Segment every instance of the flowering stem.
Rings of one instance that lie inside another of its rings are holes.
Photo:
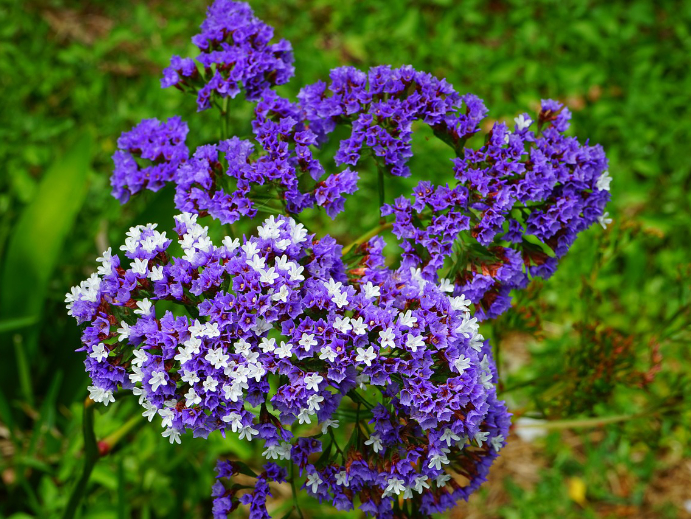
[[[224,97],[222,101],[221,110],[221,138],[226,140],[229,136],[228,121],[228,103],[229,97]]]
[[[335,436],[333,432],[333,429],[329,428],[329,434],[335,447],[337,451],[341,456],[344,463],[345,463],[345,456],[343,452],[340,448],[336,440]]]
[[[80,478],[75,485],[70,496],[67,506],[62,516],[65,519],[69,519],[75,516],[77,510],[84,496],[91,473],[100,456],[94,430],[94,407],[88,399],[84,404],[83,421],[82,428],[84,440],[84,466],[82,474]]]
[[[290,469],[290,482],[292,491],[294,507],[298,513],[301,519],[305,519],[298,504],[297,495],[297,491],[295,481],[295,464],[291,462]]]
[[[385,171],[384,167],[377,163],[378,169],[378,181],[379,199],[379,203],[380,207],[383,207],[385,203],[385,194],[384,175],[384,171]],[[380,216],[380,225],[384,225],[384,218]]]
[[[363,243],[370,240],[373,237],[379,234],[379,233],[392,227],[394,222],[386,222],[371,230],[364,234],[358,238],[353,242],[344,247],[342,251],[342,255],[344,256],[354,247],[358,246]]]

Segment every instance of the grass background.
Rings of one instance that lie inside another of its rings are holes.
[[[329,68],[342,65],[410,64],[449,80],[459,92],[479,94],[490,108],[490,121],[511,119],[524,110],[534,114],[541,98],[562,99],[574,113],[571,134],[603,145],[610,160],[613,226],[583,232],[553,278],[518,295],[514,312],[483,326],[500,359],[503,395],[516,415],[549,420],[547,435],[529,442],[514,434],[486,484],[468,503],[448,514],[453,517],[691,517],[690,386],[689,365],[691,198],[691,3],[681,1],[402,1],[251,1],[256,14],[294,44],[297,76],[279,92],[293,98],[300,86],[327,77]],[[180,115],[190,123],[192,146],[217,140],[219,127],[215,112],[195,113],[195,101],[172,89],[161,90],[157,81],[171,54],[195,55],[190,40],[204,17],[205,1],[0,0],[0,469],[0,516],[15,517],[59,517],[81,472],[85,447],[80,425],[87,382],[78,348],[80,332],[63,308],[64,293],[95,270],[95,258],[108,246],[119,247],[128,226],[157,220],[164,229],[172,227],[172,192],[148,193],[123,208],[110,196],[109,177],[117,136],[143,118]],[[125,431],[117,448],[99,461],[86,489],[80,515],[88,518],[209,517],[213,462],[220,455],[238,455],[251,461],[256,452],[220,437],[202,441],[185,437],[182,446],[170,446],[156,427],[129,420],[138,413],[128,398],[96,413],[97,438]],[[362,190],[335,222],[311,219],[314,229],[348,242],[376,224],[374,185],[364,166]],[[450,174],[449,153],[420,129],[414,140],[413,180]],[[243,133],[246,109],[238,100],[236,132]],[[324,513],[306,497],[304,506],[314,518]],[[410,188],[402,181],[387,197]],[[288,494],[278,487],[278,502]]]

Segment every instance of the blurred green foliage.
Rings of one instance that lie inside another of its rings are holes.
[[[689,306],[691,302],[691,155],[686,148],[691,136],[691,3],[682,1],[534,1],[373,0],[335,3],[328,0],[251,1],[258,15],[294,44],[297,76],[278,91],[292,98],[300,86],[326,77],[330,68],[342,65],[410,64],[449,80],[461,93],[471,91],[486,100],[492,120],[509,120],[522,111],[534,112],[541,98],[560,98],[574,111],[572,133],[603,145],[611,162],[613,225],[608,229],[594,228],[581,235],[555,276],[519,295],[515,311],[485,326],[500,359],[503,394],[516,414],[549,419],[623,415],[631,418],[608,426],[596,440],[585,432],[577,434],[579,448],[557,431],[538,443],[545,462],[532,489],[509,477],[502,481],[504,501],[494,507],[491,493],[484,488],[468,505],[492,517],[605,517],[626,510],[662,517],[679,517],[681,502],[675,492],[652,501],[650,490],[663,472],[689,456]],[[95,258],[108,246],[118,247],[128,226],[153,221],[169,229],[174,211],[171,192],[148,193],[123,208],[110,196],[109,175],[116,138],[143,118],[180,115],[190,123],[192,146],[218,138],[218,116],[211,111],[196,115],[194,99],[158,87],[159,74],[172,54],[194,55],[190,40],[204,16],[205,1],[0,0],[0,262],[0,475],[0,515],[18,518],[60,516],[82,472],[86,452],[81,427],[87,382],[79,353],[79,330],[63,310],[64,293],[95,269]],[[184,437],[182,446],[172,446],[138,415],[132,397],[95,412],[96,439],[123,435],[116,447],[94,466],[79,514],[89,518],[208,517],[215,458],[234,454],[250,461],[258,453],[220,436],[204,441]],[[307,217],[314,229],[348,242],[377,224],[375,177],[364,168],[361,191],[345,206],[351,210],[331,223]],[[414,141],[413,179],[402,180],[386,193],[391,200],[424,176],[439,181],[450,173],[450,152],[421,129]],[[236,101],[235,132],[246,133],[249,108]],[[585,499],[573,499],[566,478],[588,480]],[[613,488],[610,472],[627,474],[627,490]],[[318,518],[315,503],[302,506]]]

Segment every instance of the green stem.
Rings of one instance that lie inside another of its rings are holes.
[[[229,138],[228,117],[228,106],[229,98],[225,97],[222,101],[221,108],[221,139],[223,140]]]
[[[142,422],[143,416],[137,415],[130,419],[118,429],[103,439],[100,443],[105,445],[109,452],[126,434],[127,434],[136,426]]]
[[[329,434],[335,447],[337,451],[341,456],[344,463],[345,463],[345,456],[343,452],[340,448],[337,442],[332,428],[329,428]]]
[[[99,451],[94,430],[94,407],[92,402],[86,401],[84,407],[82,430],[84,439],[84,466],[82,474],[72,490],[67,506],[62,516],[63,519],[70,519],[74,517],[79,506],[86,492],[87,486],[91,473],[99,458]]]
[[[290,470],[290,482],[292,491],[294,507],[298,513],[300,518],[304,519],[304,517],[299,506],[297,498],[297,491],[295,481],[295,464],[291,463]]]
[[[345,256],[350,250],[359,245],[370,240],[373,237],[377,235],[381,232],[390,228],[393,227],[394,222],[386,222],[381,224],[377,227],[369,231],[358,238],[353,242],[344,247],[342,251],[342,255]]]
[[[378,181],[379,199],[379,203],[380,207],[383,207],[385,203],[385,193],[384,174],[385,170],[384,167],[377,163],[378,169]],[[380,225],[384,225],[384,217],[380,217]]]
[[[13,336],[13,342],[21,391],[26,402],[32,407],[34,406],[33,392],[32,389],[31,374],[26,357],[21,333]]]

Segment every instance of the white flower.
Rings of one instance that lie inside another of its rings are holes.
[[[533,121],[528,117],[524,114],[520,114],[519,116],[514,119],[514,120],[516,124],[516,129],[517,131],[521,131],[528,128],[532,123]]]
[[[287,358],[291,357],[292,353],[292,349],[293,345],[291,343],[287,343],[283,341],[281,341],[280,347],[276,348],[274,354],[280,359]]]
[[[376,434],[372,434],[369,439],[365,441],[365,445],[371,445],[375,453],[379,453],[378,452],[383,450],[383,445],[381,441],[381,438]]]
[[[255,429],[250,426],[246,426],[241,429],[239,436],[240,441],[241,440],[245,438],[249,441],[252,441],[252,436],[254,435],[258,435],[259,431]]]
[[[103,403],[106,407],[110,403],[115,401],[112,390],[108,390],[95,386],[90,386],[87,388],[89,392],[89,397],[95,402]]]
[[[175,415],[174,411],[169,408],[165,408],[158,411],[159,416],[161,416],[162,420],[162,427],[172,427],[172,422]]]
[[[232,432],[237,432],[244,427],[243,426],[241,421],[241,417],[237,412],[232,412],[222,418],[222,421],[232,424],[231,425]]]
[[[403,314],[399,314],[398,321],[399,326],[405,326],[411,329],[417,322],[417,318],[412,315],[412,311],[408,310]]]
[[[345,292],[334,295],[331,299],[332,301],[338,308],[342,308],[348,304],[347,294]]]
[[[220,332],[218,322],[212,323],[206,323],[203,330],[200,335],[205,336],[210,338],[214,338],[220,336]]]
[[[386,329],[379,332],[380,342],[382,348],[388,347],[395,348],[396,346],[394,340],[396,337],[391,327],[387,327]]]
[[[245,358],[250,353],[251,349],[251,344],[246,341],[242,338],[234,343],[235,352],[244,356]]]
[[[393,477],[387,480],[388,484],[384,491],[383,498],[393,494],[399,495],[403,491],[405,490],[404,480],[396,478],[397,477]]]
[[[306,333],[303,332],[303,333],[300,340],[298,344],[303,347],[306,351],[309,351],[311,347],[318,344],[318,343],[314,338],[314,334],[310,334]]]
[[[221,368],[225,368],[228,364],[229,355],[224,353],[222,347],[217,348],[212,350],[209,350],[204,358],[217,369]]]
[[[275,271],[275,267],[271,267],[266,270],[263,269],[259,270],[260,276],[260,282],[264,283],[268,285],[273,285],[275,281],[279,276]]]
[[[262,225],[257,228],[257,231],[260,238],[268,240],[274,240],[280,237],[280,233],[279,228],[284,224],[284,220],[275,220],[274,215],[271,215]]]
[[[468,314],[466,314],[463,319],[460,325],[456,329],[456,333],[462,334],[467,338],[471,338],[476,333],[478,329],[477,318],[470,318]]]
[[[308,402],[309,411],[312,412],[319,411],[320,409],[320,405],[319,405],[323,400],[324,402],[324,397],[315,393],[308,398],[307,404]]]
[[[270,460],[275,459],[279,459],[279,455],[280,445],[272,445],[268,447],[267,448],[262,454],[265,458]]]
[[[202,343],[201,339],[194,336],[184,342],[184,345],[188,351],[192,354],[199,354]]]
[[[183,370],[183,373],[181,379],[184,382],[189,383],[187,384],[193,385],[199,382],[200,380],[196,371],[193,371]]]
[[[143,380],[143,374],[141,369],[137,366],[133,365],[131,374],[129,374],[129,379],[133,384],[138,382],[142,382]]]
[[[104,250],[102,257],[97,258],[97,262],[101,263],[97,270],[97,274],[105,276],[110,274],[112,269],[112,249],[109,247],[105,252]]]
[[[414,487],[413,485],[414,490],[421,494],[426,489],[430,488],[428,483],[427,482],[428,478],[425,474],[421,476],[417,476],[414,481]]]
[[[438,476],[435,480],[436,484],[438,488],[442,488],[446,486],[447,482],[451,480],[451,476],[449,474],[443,473]]]
[[[96,359],[96,361],[100,363],[109,356],[109,351],[103,343],[99,343],[93,347],[93,351],[89,356],[92,358]]]
[[[307,235],[307,231],[302,224],[297,224],[293,219],[289,219],[291,239],[295,244],[299,244],[305,241]]]
[[[311,487],[311,492],[316,493],[320,484],[323,482],[318,473],[314,472],[310,474],[309,473],[306,484],[307,488]]]
[[[469,358],[466,358],[462,353],[457,360],[454,361],[454,366],[459,373],[459,374],[463,374],[465,370],[469,367],[471,362]]]
[[[418,347],[423,347],[425,344],[424,338],[420,335],[416,336],[409,333],[406,338],[406,347],[412,351],[416,352]]]
[[[509,144],[510,140],[510,132],[507,132],[504,137],[504,144]]]
[[[148,261],[147,259],[143,259],[135,258],[131,266],[131,270],[132,272],[141,276],[146,276],[147,273]]]
[[[477,333],[473,333],[470,339],[470,347],[474,349],[479,352],[481,351],[484,343],[484,338],[481,334]]]
[[[430,458],[429,465],[428,463],[428,468],[434,468],[437,470],[441,470],[441,466],[449,463],[448,457],[446,456],[450,451],[449,449],[443,448],[439,450],[441,450],[441,454],[436,454]]]
[[[444,278],[443,277],[440,281],[439,288],[442,292],[448,293],[452,293],[454,290],[454,286],[450,279]]]
[[[188,392],[184,395],[186,399],[186,406],[189,407],[200,404],[202,400],[200,396],[198,395],[197,394],[194,388],[190,388]]]
[[[498,435],[492,438],[491,437],[490,443],[492,446],[494,450],[498,452],[502,447],[503,446],[504,438],[502,435]]]
[[[239,247],[240,243],[238,239],[233,239],[229,236],[225,236],[222,242],[223,244],[226,248],[229,254],[233,252]]]
[[[364,323],[363,317],[359,317],[356,319],[350,319],[350,323],[352,326],[354,333],[359,336],[367,333],[367,327]]]
[[[596,185],[596,189],[610,191],[610,184],[613,178],[610,176],[608,171],[604,171],[598,179]]]
[[[141,301],[137,301],[136,305],[137,309],[133,313],[144,316],[149,314],[152,307],[152,303],[146,298]]]
[[[185,347],[179,349],[178,353],[174,356],[174,360],[175,360],[179,361],[181,365],[185,364],[187,362],[192,359],[192,355]]]
[[[369,382],[369,375],[360,373],[362,374],[357,375],[356,378],[356,383],[360,389],[366,390],[366,388],[365,384]]]
[[[332,362],[336,359],[337,355],[329,346],[325,346],[321,348],[320,352],[319,359],[324,360],[329,360],[327,361]]]
[[[449,447],[452,445],[452,442],[456,442],[460,440],[462,438],[461,437],[455,434],[451,429],[447,428],[445,428],[444,432],[440,439],[441,442],[446,442]]]
[[[151,378],[149,379],[149,383],[152,387],[152,391],[156,392],[160,385],[166,386],[168,384],[168,380],[166,378],[165,372],[161,371],[153,372]]]
[[[176,443],[181,444],[181,438],[180,440],[181,433],[180,429],[172,428],[173,427],[165,429],[162,433],[162,437],[168,437],[171,444]]]
[[[317,373],[312,373],[304,377],[305,386],[307,390],[319,391],[319,384],[325,379]]]
[[[215,392],[219,383],[217,380],[212,377],[208,376],[210,377],[207,377],[203,384],[203,387],[206,392]]]
[[[301,266],[300,266],[295,263],[290,263],[290,271],[289,273],[291,281],[304,281],[305,277],[301,274],[305,269]]]
[[[366,350],[360,347],[357,348],[357,353],[359,354],[355,357],[356,362],[364,362],[366,366],[371,366],[371,361],[376,359],[377,355],[374,351],[373,346],[369,346]]]
[[[342,486],[347,487],[349,486],[349,482],[347,481],[348,477],[348,475],[346,471],[341,471],[335,474],[336,481],[336,484]]]
[[[265,353],[269,353],[273,352],[276,348],[276,342],[274,338],[269,338],[263,337],[259,345],[260,349]]]
[[[458,311],[469,312],[469,305],[472,303],[462,295],[455,297],[450,298],[451,309]]]
[[[489,437],[489,432],[486,432],[478,431],[474,436],[475,441],[477,441],[479,447],[481,447],[483,443],[483,442],[487,441],[488,435]]]
[[[380,287],[374,285],[368,281],[362,288],[363,291],[366,298],[371,299],[375,298],[380,296]]]
[[[279,301],[285,303],[287,300],[289,293],[288,287],[286,285],[282,285],[279,291],[280,292],[274,293],[270,298],[274,301]]]
[[[323,283],[328,293],[332,296],[336,294],[339,294],[341,290],[342,284],[341,282],[337,282],[332,278],[327,282]]]
[[[121,342],[126,339],[129,338],[130,332],[130,328],[129,324],[123,321],[119,324],[122,326],[116,330],[119,335],[117,340]]]
[[[333,326],[335,328],[341,332],[346,333],[352,329],[352,325],[350,323],[350,317],[346,316],[340,316],[335,319]]]
[[[323,434],[326,434],[329,427],[336,429],[339,427],[339,420],[335,420],[327,419],[322,423],[321,429]]]
[[[150,423],[156,415],[158,410],[156,406],[145,400],[142,404],[145,410],[142,414],[145,418],[147,418]]]
[[[299,424],[311,424],[311,420],[309,414],[310,414],[309,409],[301,409],[297,417],[299,422]]]
[[[266,265],[266,261],[264,257],[263,258],[257,255],[250,257],[246,260],[247,264],[256,271],[261,273]]]
[[[293,264],[285,254],[280,257],[276,257],[274,261],[275,261],[275,266],[276,270],[289,271]]]
[[[163,266],[153,266],[149,275],[149,279],[152,281],[159,281],[164,279],[163,270]]]
[[[604,214],[598,217],[598,221],[603,228],[604,229],[613,222],[613,218],[608,218],[609,213],[608,212],[604,212]]]

